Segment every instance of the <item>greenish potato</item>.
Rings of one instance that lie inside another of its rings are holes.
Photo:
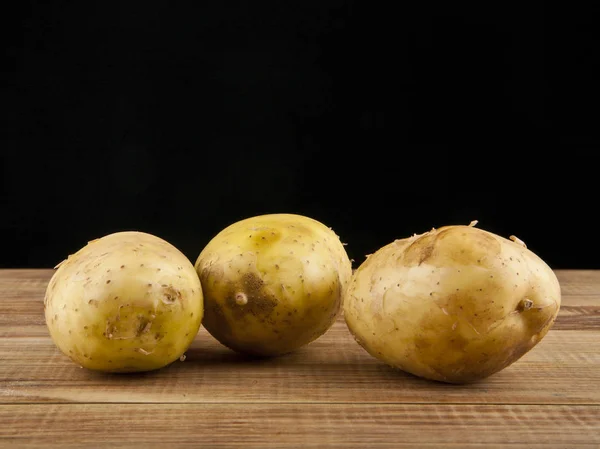
[[[198,257],[195,266],[203,287],[205,303],[205,314],[203,325],[211,335],[224,345],[238,352],[262,356],[273,356],[291,352],[311,342],[326,332],[334,322],[340,311],[343,297],[352,273],[351,262],[338,236],[327,226],[309,217],[293,214],[268,214],[248,218],[232,224],[221,231],[207,244]]]
[[[466,383],[485,378],[511,365],[541,341],[551,327],[559,311],[561,300],[561,289],[557,278],[552,269],[517,238],[507,239],[475,227],[471,226],[448,226],[388,244],[369,256],[354,273],[344,306],[344,316],[349,329],[359,344],[373,356],[389,365],[424,378],[451,383]]]
[[[164,240],[152,235],[140,232],[118,232],[93,241],[61,263],[48,284],[44,302],[46,323],[52,339],[59,349],[79,365],[88,369],[109,372],[135,372],[159,369],[182,357],[199,331],[203,314],[203,296],[200,282],[192,264],[178,249]]]

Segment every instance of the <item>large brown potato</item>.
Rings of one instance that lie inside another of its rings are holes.
[[[512,364],[538,343],[550,329],[558,313],[561,301],[561,292],[558,280],[550,267],[516,238],[512,241],[472,226],[448,226],[388,244],[366,259],[354,273],[344,307],[345,320],[354,337],[370,354],[388,364],[424,378],[452,383],[464,383],[484,378]]]

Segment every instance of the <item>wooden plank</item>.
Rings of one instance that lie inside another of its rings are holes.
[[[589,295],[597,297],[600,291],[600,270],[573,270],[564,269],[555,271],[561,287],[562,294],[569,296],[584,296]]]
[[[0,270],[0,447],[132,447],[268,447],[268,443],[277,447],[431,447],[440,448],[487,447],[600,447],[600,369],[600,270],[558,270],[563,292],[563,306],[554,328],[538,346],[509,368],[474,385],[458,386],[426,381],[389,368],[366,353],[353,340],[341,318],[323,337],[294,354],[267,360],[246,359],[223,347],[202,329],[183,362],[177,362],[162,370],[134,375],[109,375],[80,369],[58,351],[50,339],[43,318],[43,294],[53,270]]]
[[[155,404],[49,404],[0,406],[0,446],[60,448],[91,447],[138,447],[151,448],[202,447],[230,447],[263,448],[269,445],[280,448],[321,448],[326,447],[363,448],[433,447],[437,448],[494,447],[529,448],[541,447],[550,448],[598,447],[600,443],[600,408],[580,406],[499,405],[430,405],[400,404],[384,405],[353,404],[172,404],[167,406]]]
[[[590,305],[581,305],[581,298],[573,297],[565,297],[559,311],[559,315],[552,329],[553,331],[562,330],[593,330],[600,331],[600,304],[597,304],[596,297],[594,297],[594,304]],[[575,301],[579,305],[572,305]]]
[[[0,403],[33,402],[196,402],[300,402],[389,403],[399,402],[432,403],[521,403],[600,404],[600,389],[590,387],[600,384],[600,333],[588,331],[569,331],[551,332],[531,351],[513,365],[483,381],[472,385],[456,386],[423,380],[392,369],[370,356],[354,342],[342,322],[337,322],[327,334],[296,353],[271,359],[255,360],[238,355],[223,347],[203,330],[187,353],[186,362],[176,362],[163,370],[139,375],[114,375],[92,372],[78,367],[58,351],[48,337],[0,338]]]

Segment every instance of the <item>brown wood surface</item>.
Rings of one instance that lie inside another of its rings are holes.
[[[557,270],[563,293],[563,303],[555,326],[535,348],[510,367],[476,384],[460,386],[427,381],[389,368],[367,354],[351,338],[341,318],[323,337],[294,354],[262,361],[245,358],[221,346],[202,329],[183,362],[177,362],[164,369],[144,374],[113,375],[98,373],[79,368],[57,350],[48,334],[43,317],[43,295],[52,270],[0,270],[0,447],[247,447],[342,447],[347,448],[392,447],[513,447],[600,448],[600,270]]]

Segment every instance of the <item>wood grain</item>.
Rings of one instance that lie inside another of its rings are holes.
[[[553,447],[557,448],[596,447],[600,444],[599,407],[580,406],[492,405],[339,404],[239,404],[113,404],[109,406],[97,404],[57,404],[21,406],[0,406],[0,422],[7,424],[0,427],[0,443],[12,444],[20,448],[35,447],[58,448],[97,447],[100,440],[104,446],[113,448],[130,447],[159,448],[184,447],[227,447],[266,448],[266,442],[277,448],[315,448],[332,447],[357,448],[452,447],[456,448],[475,447]]]
[[[243,357],[223,347],[202,328],[184,360],[158,371],[133,375],[108,375],[79,368],[57,350],[49,336],[43,317],[43,295],[52,270],[0,270],[0,447],[130,447],[142,444],[146,447],[267,447],[269,442],[275,447],[505,447],[600,447],[600,270],[558,270],[564,300],[554,328],[535,348],[510,367],[476,384],[460,386],[431,382],[392,369],[367,354],[352,339],[342,318],[321,338],[292,355],[260,360]]]
[[[203,331],[188,352],[185,362],[176,362],[163,370],[137,375],[115,375],[92,372],[79,368],[57,350],[48,338],[34,337],[0,339],[0,378],[4,379],[0,392],[0,403],[29,402],[192,402],[196,403],[233,402],[299,402],[390,403],[403,402],[426,403],[530,403],[579,404],[600,403],[600,388],[589,389],[589,385],[600,385],[600,340],[597,333],[586,331],[563,331],[551,333],[530,353],[507,369],[475,385],[455,386],[423,380],[390,368],[368,355],[352,340],[340,321],[325,336],[295,354],[268,360],[255,360],[242,357],[222,347]]]

